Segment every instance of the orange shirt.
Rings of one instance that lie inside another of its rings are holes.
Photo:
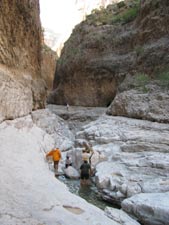
[[[46,157],[51,156],[52,156],[54,162],[55,161],[59,161],[61,158],[61,153],[59,149],[57,147],[56,149],[52,149],[49,153],[46,154]]]

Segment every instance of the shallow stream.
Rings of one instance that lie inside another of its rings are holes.
[[[92,184],[89,186],[80,186],[80,180],[74,180],[65,178],[65,176],[59,176],[58,179],[64,183],[65,184],[66,184],[69,189],[70,192],[75,194],[86,200],[88,202],[104,210],[106,206],[114,207],[113,206],[113,205],[107,202],[106,202],[99,197],[99,193],[98,193],[97,189],[94,184]]]

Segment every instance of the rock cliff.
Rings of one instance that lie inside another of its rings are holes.
[[[104,7],[104,8],[109,4],[111,4],[115,2],[119,2],[121,0],[69,0],[69,3],[65,0],[58,0],[56,4],[55,5],[54,1],[49,1],[47,5],[46,5],[45,1],[40,1],[42,26],[44,27],[44,36],[45,44],[54,50],[60,56],[61,49],[63,48],[64,44],[64,43],[70,36],[74,27],[86,18],[86,15],[89,15],[93,9]],[[46,16],[48,16],[47,12],[49,9],[52,20],[51,18],[51,23],[47,25],[45,19],[46,21]],[[69,27],[65,26],[65,17],[69,23]],[[58,3],[57,10],[51,10],[55,7],[53,6],[57,5]],[[59,14],[61,13],[57,13],[59,10],[62,11],[62,15]],[[66,11],[63,6],[64,5],[66,5],[67,9]],[[51,25],[55,22],[55,25]],[[62,29],[58,28],[62,26]]]
[[[96,12],[88,16],[86,21],[83,22],[75,28],[70,38],[66,43],[59,60],[55,75],[54,85],[55,89],[47,101],[53,104],[63,104],[67,102],[72,105],[95,106],[108,106],[118,93],[124,92],[124,88],[127,80],[131,77],[131,81],[128,86],[128,90],[132,89],[132,79],[137,80],[137,88],[138,93],[148,94],[150,91],[154,97],[153,91],[159,88],[162,93],[165,88],[164,99],[164,106],[168,98],[168,71],[167,66],[169,62],[168,48],[169,46],[168,31],[169,13],[169,2],[166,0],[151,1],[153,0],[140,1],[134,0],[132,1],[123,1],[114,5],[109,5],[106,10],[102,9],[101,11],[95,10]],[[111,108],[108,114],[129,116],[139,118],[147,118],[152,120],[156,120],[156,116],[151,118],[146,114],[142,116],[134,115],[134,113],[129,115],[129,110],[123,110],[124,113],[113,106],[115,113]],[[148,77],[147,84],[141,81]],[[169,121],[165,117],[163,121]],[[153,111],[160,111],[153,108]],[[149,87],[146,86],[148,83]]]
[[[42,77],[46,83],[48,91],[49,93],[53,88],[53,83],[55,70],[56,66],[56,62],[58,57],[57,58],[57,53],[48,47],[47,45],[43,44],[42,51],[42,58],[41,69]]]
[[[45,82],[41,77],[41,25],[39,15],[39,1],[26,0],[20,1],[14,0],[12,1],[6,0],[0,2],[0,76],[0,100],[1,104],[0,113],[0,121],[7,119],[11,119],[25,115],[32,111],[32,109],[43,108],[45,104],[46,92]]]

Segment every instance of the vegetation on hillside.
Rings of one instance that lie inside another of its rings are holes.
[[[155,77],[154,78],[158,84],[164,88],[165,88],[169,89],[169,68],[165,68],[165,69],[157,71],[155,74]]]
[[[106,8],[101,7],[100,9],[94,9],[91,14],[87,16],[86,21],[89,25],[104,25],[108,24],[110,25],[118,23],[126,23],[130,22],[134,20],[138,14],[140,5],[140,0],[131,0],[129,1],[125,0],[127,1],[122,1],[116,4],[114,4],[110,5]]]
[[[130,84],[130,88],[138,88],[142,90],[142,91],[146,93],[149,89],[148,85],[151,84],[156,84],[160,87],[164,89],[169,89],[169,69],[167,68],[163,69],[161,69],[157,71],[150,77],[148,74],[144,73],[139,73],[135,74],[133,82]]]

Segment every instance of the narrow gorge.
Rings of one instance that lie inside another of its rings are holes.
[[[135,0],[113,1],[108,6],[93,10],[91,14],[83,21],[75,27],[70,37],[65,43],[59,58],[54,51],[44,44],[43,31],[40,18],[40,2],[36,0],[5,0],[0,2],[0,156],[0,225],[135,225],[169,225],[169,57],[169,0]],[[46,159],[46,153],[54,147],[59,147],[63,155],[58,170],[63,173],[67,154],[71,155],[73,162],[73,167],[78,174],[82,160],[82,151],[85,143],[90,143],[93,147],[92,165],[94,169],[94,175],[91,179],[100,198],[108,205],[103,210],[91,204],[79,196],[72,194],[67,186],[58,178],[54,176],[52,166]],[[111,1],[102,1],[104,6]],[[68,110],[66,104],[70,105]]]

